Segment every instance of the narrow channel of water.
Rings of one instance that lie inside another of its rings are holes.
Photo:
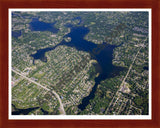
[[[36,107],[24,109],[19,109],[15,107],[16,106],[12,104],[12,106],[15,110],[16,111],[12,111],[12,115],[18,115],[22,114],[23,115],[27,115],[32,111],[38,109],[40,107]]]

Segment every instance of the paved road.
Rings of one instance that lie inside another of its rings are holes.
[[[22,74],[13,69],[12,70],[12,71],[24,78],[29,81],[39,86],[48,91],[52,91],[52,92],[56,97],[58,100],[60,104],[60,106],[59,110],[62,115],[66,115],[62,102],[58,94],[53,90],[51,90],[44,86],[39,83],[38,83],[30,78],[29,78]]]
[[[134,60],[133,60],[131,65],[130,66],[126,75],[121,84],[119,90],[121,87],[122,86],[123,86],[125,81],[128,76],[130,71],[132,68],[133,64],[135,61],[138,55],[140,50],[141,50],[142,47],[140,47],[135,57],[134,56]]]
[[[56,96],[59,101],[60,105],[60,109],[59,107],[60,112],[62,115],[66,115],[62,102],[58,94],[53,90],[52,89],[52,93]]]
[[[120,95],[121,94],[118,94],[120,90],[124,84],[125,81],[128,76],[130,71],[132,68],[133,64],[135,61],[142,47],[140,47],[137,53],[132,62],[132,63],[129,68],[127,73],[122,82],[118,90],[115,95],[112,99],[112,100],[109,105],[105,113],[107,114],[109,108],[113,102],[114,99],[116,95]],[[118,96],[118,97],[119,97],[120,96]]]

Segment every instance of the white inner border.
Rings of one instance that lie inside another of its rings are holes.
[[[100,9],[63,9],[50,9],[52,8],[44,9],[26,9],[22,8],[20,9],[16,9],[10,8],[9,11],[9,46],[9,75],[8,73],[9,81],[9,106],[9,119],[13,119],[11,120],[17,119],[21,120],[34,119],[41,119],[45,120],[50,119],[58,120],[67,119],[73,119],[71,120],[79,119],[83,120],[87,119],[96,120],[107,120],[111,119],[112,120],[116,119],[121,120],[127,119],[146,120],[150,120],[152,119],[151,110],[152,105],[151,98],[152,100],[151,94],[152,90],[151,83],[151,72],[152,68],[151,61],[152,63],[151,52],[152,47],[151,42],[151,12],[152,10],[150,8],[142,9],[104,9],[100,8]],[[12,52],[11,54],[12,48],[12,44],[11,40],[12,40],[11,30],[12,22],[11,23],[12,14],[11,16],[12,11],[135,11],[133,12],[142,11],[147,11],[149,14],[149,115],[11,115],[11,60]]]

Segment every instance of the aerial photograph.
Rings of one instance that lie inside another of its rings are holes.
[[[149,76],[149,60],[149,11],[90,11],[86,10],[80,11],[69,11],[65,10],[57,11],[39,11],[26,11],[16,11],[11,11],[11,59],[11,79],[10,83],[11,87],[11,115],[96,115],[149,115],[149,91],[150,87]]]

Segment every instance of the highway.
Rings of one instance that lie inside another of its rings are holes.
[[[64,108],[64,107],[60,98],[58,94],[53,90],[51,90],[44,86],[39,83],[38,83],[30,78],[29,78],[24,75],[13,69],[12,70],[13,72],[19,75],[25,79],[35,84],[48,91],[50,91],[55,95],[58,100],[60,104],[60,106],[59,110],[61,114],[62,115],[66,115]]]

